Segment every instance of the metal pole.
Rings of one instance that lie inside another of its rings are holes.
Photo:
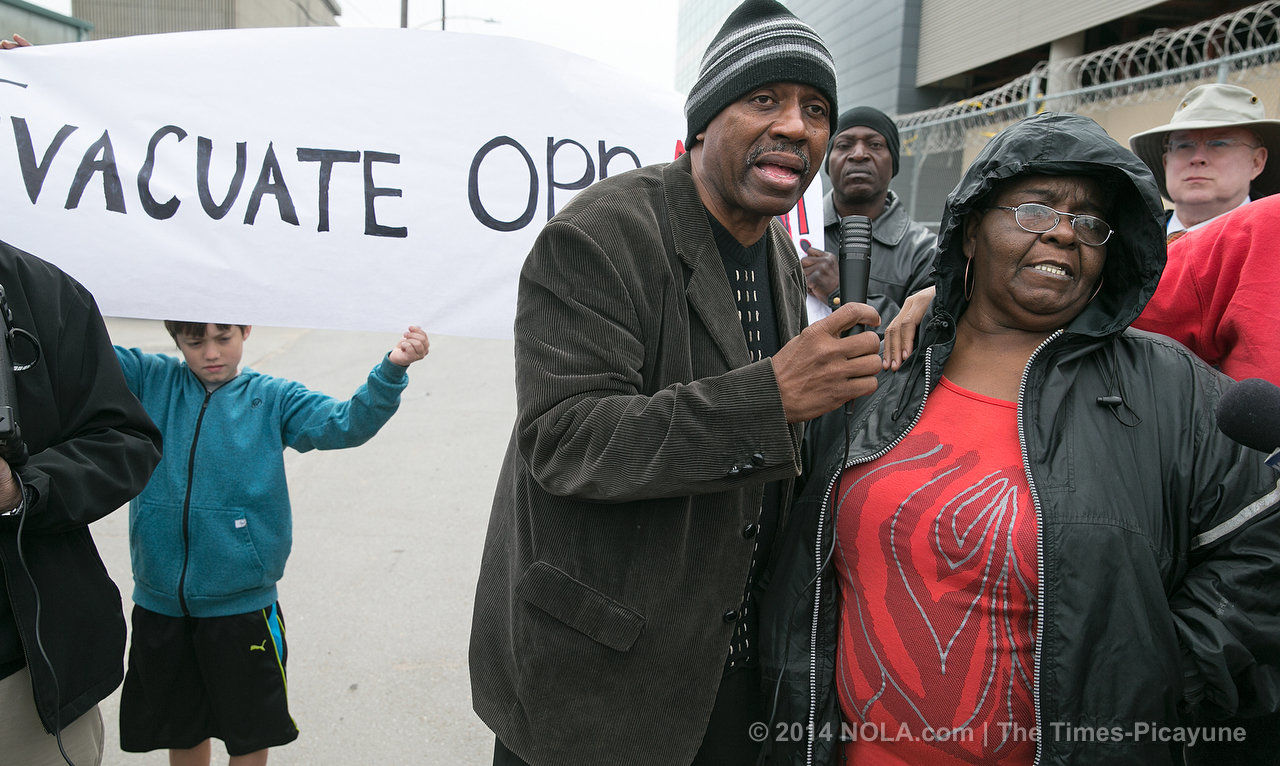
[[[441,0],[441,31],[445,31],[446,27],[446,0]]]
[[[922,166],[929,155],[917,154],[913,152],[913,164],[911,172],[911,188],[907,206],[908,216],[914,220],[920,220],[917,211],[918,193]],[[919,133],[914,134],[918,137]]]
[[[408,4],[409,0],[401,0],[401,19],[400,28],[408,28]]]

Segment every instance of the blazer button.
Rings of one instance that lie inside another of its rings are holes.
[[[753,472],[755,467],[751,464],[745,464],[740,467],[740,472],[744,475],[749,474]]]
[[[751,459],[752,463],[757,466],[763,466],[765,462],[765,456],[760,452],[752,454]]]
[[[723,616],[723,621],[726,623],[733,623],[737,621],[738,617],[738,613],[735,609],[730,609],[725,612]]]
[[[727,472],[727,476],[730,478],[735,478],[739,476],[742,470],[736,465],[730,468]]]
[[[741,534],[746,539],[751,539],[755,537],[758,531],[758,525],[754,523],[748,523],[742,530]]]

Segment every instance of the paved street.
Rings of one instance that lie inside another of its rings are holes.
[[[467,648],[473,594],[492,492],[514,416],[512,343],[433,335],[430,356],[413,366],[400,410],[379,435],[363,447],[335,452],[285,453],[294,513],[294,547],[280,591],[288,632],[290,701],[301,735],[296,742],[272,753],[271,764],[442,764],[462,766],[492,763],[492,736],[470,709]],[[345,399],[396,339],[395,335],[255,327],[246,344],[244,364],[259,371],[300,380],[310,387]],[[93,533],[108,568],[123,593],[126,613],[132,608],[126,510],[122,510],[93,525]],[[108,319],[113,341],[155,352],[177,352],[159,322]],[[118,690],[102,707],[108,736],[104,764],[166,764],[164,752],[136,755],[119,751],[117,729]],[[224,751],[215,743],[215,763],[226,763]]]

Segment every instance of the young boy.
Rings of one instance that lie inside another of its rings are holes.
[[[121,749],[136,753],[167,747],[172,766],[210,766],[212,737],[223,740],[233,766],[265,765],[269,748],[293,741],[299,735],[287,706],[285,629],[275,589],[291,548],[291,518],[282,451],[287,446],[301,451],[358,446],[373,436],[397,409],[409,365],[427,355],[430,340],[418,326],[410,327],[349,401],[339,401],[291,381],[238,368],[251,326],[166,321],[165,325],[186,361],[115,347],[128,384],[163,434],[164,457],[143,492],[130,505],[130,549],[135,583],[131,649],[120,709]]]

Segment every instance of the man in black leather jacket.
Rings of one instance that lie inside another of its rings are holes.
[[[898,174],[900,145],[896,124],[880,110],[860,105],[841,114],[827,148],[826,167],[833,189],[824,197],[824,251],[810,246],[802,260],[810,295],[831,307],[839,296],[836,260],[840,238],[840,218],[851,215],[863,215],[872,219],[871,269],[867,303],[876,309],[882,319],[878,331],[883,332],[899,311],[907,297],[931,284],[937,237],[927,227],[911,219],[897,194],[889,189],[890,180]],[[809,300],[810,322],[827,313],[815,300]]]

